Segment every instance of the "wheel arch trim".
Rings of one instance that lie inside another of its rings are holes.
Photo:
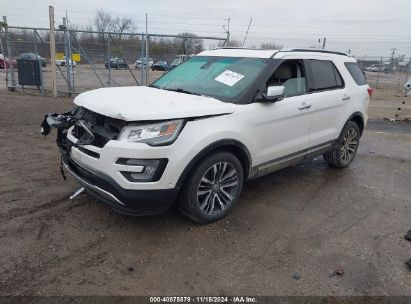
[[[362,113],[358,111],[350,115],[350,116],[345,122],[343,127],[350,121],[352,121],[357,122],[353,119],[356,117],[360,117],[361,121],[361,123],[362,125],[357,126],[360,128],[360,134],[362,135],[363,132],[365,127],[364,117]]]
[[[241,151],[242,157],[239,159],[243,166],[244,172],[244,178],[247,179],[252,164],[252,160],[251,155],[247,147],[241,142],[237,140],[233,139],[224,139],[213,142],[204,148],[198,153],[196,155],[188,164],[184,169],[177,182],[176,188],[181,188],[185,180],[188,175],[199,161],[210,153],[217,150],[227,148],[234,148],[238,151]]]

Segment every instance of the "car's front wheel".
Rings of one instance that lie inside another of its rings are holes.
[[[357,124],[353,121],[349,121],[345,126],[341,133],[334,150],[326,153],[323,156],[326,162],[330,165],[337,168],[344,168],[348,167],[353,160],[357,152],[361,133],[359,128]]]
[[[218,152],[205,158],[195,167],[187,178],[182,190],[179,203],[179,208],[181,212],[195,221],[201,223],[209,223],[220,219],[226,215],[231,209],[238,199],[242,191],[244,178],[242,165],[236,156],[227,152]]]

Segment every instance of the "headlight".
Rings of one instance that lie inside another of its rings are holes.
[[[175,141],[183,125],[183,120],[176,120],[172,121],[168,121],[156,124],[137,126],[132,126],[132,125],[124,127],[118,139],[120,141],[146,143],[153,146],[160,145],[170,144]]]

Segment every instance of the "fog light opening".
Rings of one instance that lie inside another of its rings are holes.
[[[141,172],[121,171],[121,174],[128,180],[132,182],[146,182],[155,181],[159,180],[164,170],[167,163],[167,159],[133,159],[121,158],[115,163],[130,166],[142,166],[143,170]]]

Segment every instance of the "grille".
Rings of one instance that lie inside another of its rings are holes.
[[[96,146],[100,148],[104,147],[109,140],[113,140],[117,139],[121,131],[125,124],[125,122],[121,120],[115,119],[101,115],[81,107],[79,107],[76,112],[75,115],[77,119],[82,121],[86,127],[90,130],[94,137],[93,141],[89,144]],[[82,141],[87,141],[93,139],[90,135],[81,125],[75,124],[72,133],[73,136]]]

